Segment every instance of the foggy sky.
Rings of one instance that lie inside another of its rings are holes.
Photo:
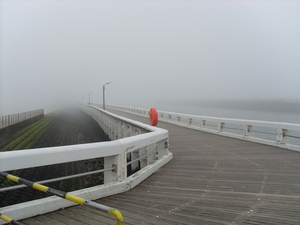
[[[110,104],[152,108],[161,102],[190,99],[227,99],[248,98],[252,99],[269,98],[300,98],[300,1],[150,1],[57,1],[1,0],[0,8],[0,115],[16,113],[40,108],[44,108],[48,111],[80,101],[88,102],[89,92],[93,103],[102,103],[102,87],[106,82],[113,81],[106,88],[106,103]]]

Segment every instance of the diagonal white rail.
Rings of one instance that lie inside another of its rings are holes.
[[[178,113],[162,111],[158,111],[159,117],[158,115],[159,121],[162,121],[185,127],[193,129],[230,137],[254,142],[278,147],[298,151],[300,151],[300,124],[273,122],[250,120],[233,119],[212,117],[200,116]],[[137,108],[122,106],[107,106],[107,108],[115,109],[146,117],[150,117],[147,109]]]
[[[95,119],[112,141],[95,143],[46,148],[23,150],[18,150],[6,152],[0,152],[0,171],[9,171],[27,168],[64,163],[103,157],[104,159],[104,169],[109,168],[113,168],[104,172],[104,185],[97,186],[76,191],[69,193],[79,197],[90,200],[98,199],[107,196],[127,191],[134,187],[172,159],[173,155],[168,149],[168,131],[132,120],[112,114],[97,107],[88,105],[79,105],[80,108]],[[53,211],[76,204],[55,196],[1,208],[1,213],[18,220]],[[136,172],[130,176],[127,175],[127,164],[131,165],[132,170]],[[128,163],[127,157],[131,159]]]

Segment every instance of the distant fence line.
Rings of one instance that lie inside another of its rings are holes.
[[[5,127],[19,123],[28,119],[30,119],[40,115],[43,115],[44,113],[44,109],[36,109],[38,110],[29,111],[16,114],[8,115],[0,117],[0,129],[4,128]]]

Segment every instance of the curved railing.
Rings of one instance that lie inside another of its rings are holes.
[[[185,127],[216,134],[239,139],[255,142],[287,149],[298,151],[300,151],[300,124],[273,122],[250,120],[232,119],[190,115],[186,114],[162,111],[158,111],[159,121],[163,121]],[[121,106],[105,106],[108,108],[115,109],[146,117],[149,117],[149,110],[145,109]]]
[[[6,152],[0,152],[0,171],[9,171],[42,166],[92,159],[102,157],[104,158],[104,184],[76,191],[69,193],[85,199],[92,200],[119,193],[130,190],[153,173],[159,168],[171,160],[173,156],[168,149],[168,131],[109,113],[94,106],[86,105],[79,105],[80,108],[95,119],[112,141],[95,143],[65,146],[24,150],[18,150]],[[17,220],[30,217],[73,205],[75,204],[54,196],[46,198],[11,206],[1,208],[1,213]],[[135,173],[131,175],[127,174],[127,167],[131,167]]]

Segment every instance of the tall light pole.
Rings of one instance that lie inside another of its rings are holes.
[[[89,104],[91,104],[90,98],[90,94],[93,92],[90,92],[89,95]]]
[[[107,85],[111,83],[112,81],[108,82],[103,85],[103,110],[105,110],[105,85]]]

